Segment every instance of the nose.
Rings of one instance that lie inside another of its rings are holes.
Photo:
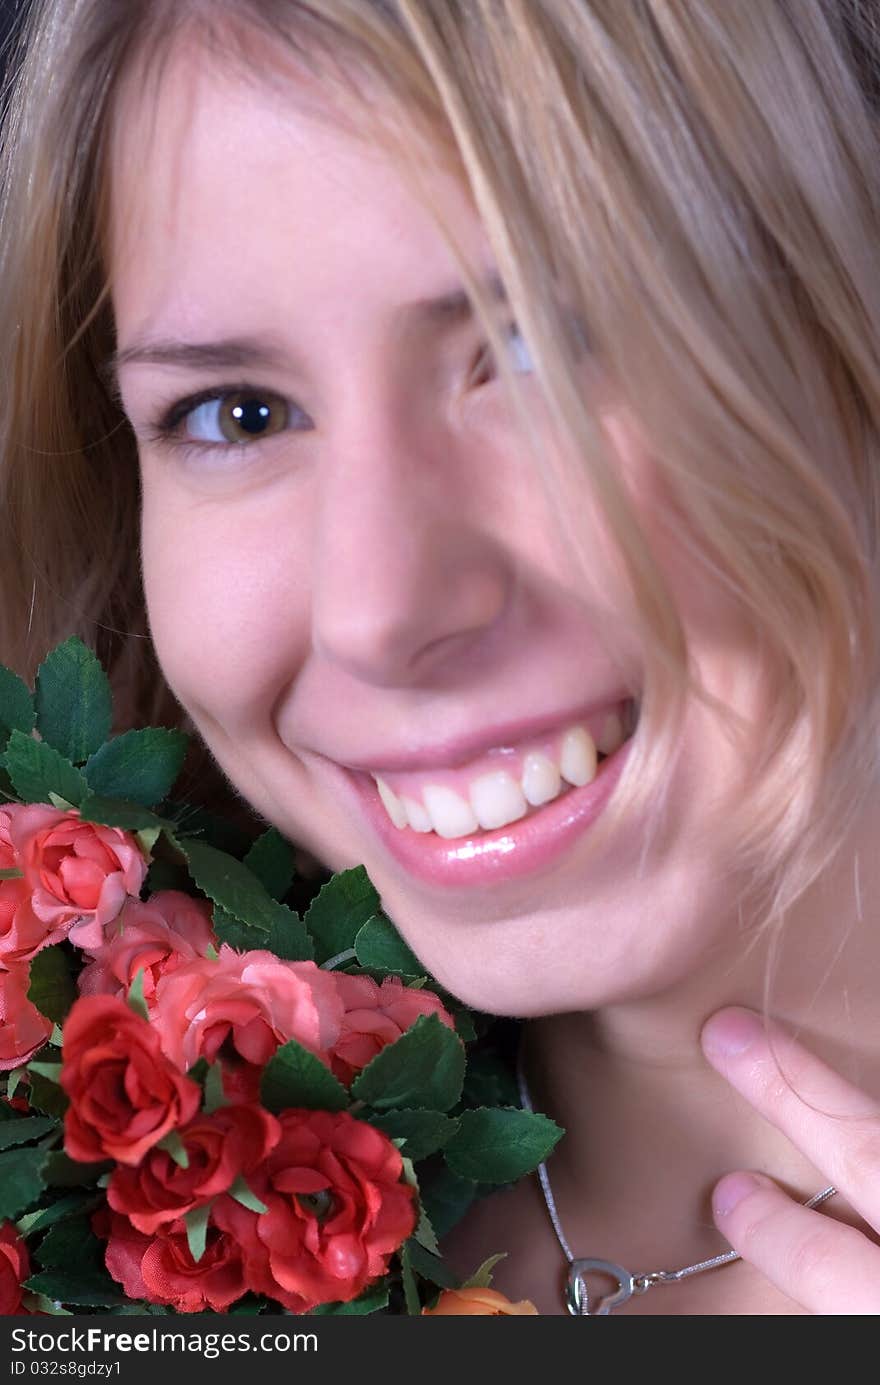
[[[312,554],[312,644],[316,654],[341,666],[361,680],[380,685],[407,685],[438,676],[448,668],[461,669],[462,658],[478,658],[487,636],[503,618],[516,582],[511,554],[479,509],[473,472],[469,477],[462,444],[445,429],[375,417],[365,423],[362,415],[357,428],[339,427],[325,454]]]

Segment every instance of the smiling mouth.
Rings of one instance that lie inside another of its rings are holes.
[[[591,719],[590,723],[577,722],[550,737],[542,737],[516,748],[491,751],[470,766],[455,770],[371,774],[388,817],[395,827],[454,840],[497,829],[537,813],[540,808],[593,781],[602,762],[632,736],[639,720],[636,699],[630,699]]]

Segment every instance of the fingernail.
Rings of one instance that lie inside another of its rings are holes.
[[[742,1053],[757,1039],[763,1035],[763,1025],[759,1016],[753,1011],[740,1007],[731,1007],[713,1015],[703,1027],[701,1038],[705,1053],[723,1056],[732,1056]]]
[[[742,1200],[761,1186],[757,1178],[750,1173],[736,1172],[723,1178],[715,1187],[712,1198],[712,1204],[715,1215],[722,1217],[729,1215]]]

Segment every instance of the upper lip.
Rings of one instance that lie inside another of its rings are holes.
[[[583,722],[596,713],[610,710],[631,699],[632,693],[622,692],[566,711],[524,717],[417,749],[402,752],[393,750],[355,759],[340,759],[336,762],[356,771],[375,774],[438,769],[457,769],[491,749],[514,748],[524,740],[533,738]]]

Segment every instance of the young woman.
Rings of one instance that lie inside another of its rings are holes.
[[[860,0],[309,0],[45,0],[37,5],[6,117],[0,296],[4,332],[2,659],[27,674],[54,641],[76,631],[109,657],[132,723],[164,711],[195,730],[232,791],[328,868],[365,864],[386,909],[431,973],[473,1007],[527,1019],[520,1061],[525,1092],[568,1131],[547,1172],[477,1205],[450,1247],[464,1269],[503,1249],[494,1287],[562,1314],[567,1266],[549,1208],[575,1258],[608,1260],[641,1278],[619,1312],[743,1315],[880,1313],[880,854],[877,537],[880,520],[880,268],[876,25]],[[659,1283],[655,1272],[696,1267],[732,1246],[742,1259]],[[585,1274],[573,1283],[576,1309],[608,1293]]]

